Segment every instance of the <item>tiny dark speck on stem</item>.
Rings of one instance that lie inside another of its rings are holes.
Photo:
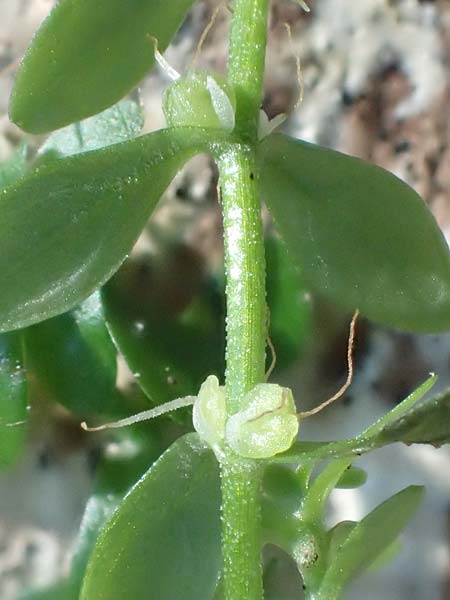
[[[250,172],[250,179],[253,180],[254,180],[254,176],[253,172]]]

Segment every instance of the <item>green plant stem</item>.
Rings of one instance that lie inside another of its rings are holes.
[[[222,503],[222,538],[224,594],[226,600],[259,600],[263,597],[261,555],[261,518],[260,491],[262,472],[261,467],[254,461],[242,460],[230,454],[221,463]]]
[[[233,6],[234,11],[230,39],[228,66],[228,80],[234,87],[236,95],[236,127],[235,132],[243,139],[247,139],[253,142],[256,141],[260,107],[262,98],[262,85],[263,81],[267,30],[267,22],[268,0],[235,0]]]
[[[266,309],[265,290],[265,266],[261,208],[258,196],[258,171],[255,157],[263,81],[267,25],[268,0],[235,0],[229,49],[228,78],[236,93],[236,125],[234,133],[239,141],[221,146],[216,155],[219,169],[224,221],[224,228],[227,310],[227,354],[226,383],[228,416],[240,410],[245,393],[265,378]],[[260,493],[262,469],[256,461],[241,459],[228,450],[221,461],[222,501],[222,543],[224,590],[225,600],[261,600],[263,595],[261,557],[261,522]]]
[[[224,222],[225,262],[227,277],[226,293],[227,297],[227,368],[226,372],[227,414],[231,415],[241,409],[244,394],[258,383],[264,381],[266,328],[265,279],[265,265],[261,212],[257,191],[257,173],[254,150],[246,145],[230,143],[222,147],[218,155]],[[256,461],[242,460],[229,451],[221,462],[223,539],[222,544],[224,567],[224,587],[226,600],[258,600],[262,598],[260,489],[261,477],[261,467]]]
[[[264,381],[265,368],[266,319],[265,278],[265,263],[261,211],[257,190],[257,169],[253,149],[241,144],[230,144],[223,148],[218,161],[219,165],[224,227],[227,311],[227,365],[226,374],[227,396],[227,411],[230,415],[240,410],[243,395],[258,383]]]

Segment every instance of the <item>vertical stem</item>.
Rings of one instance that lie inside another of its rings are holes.
[[[266,330],[265,325],[265,265],[261,211],[257,191],[257,183],[258,173],[253,150],[241,144],[229,144],[218,158],[222,196],[224,228],[227,311],[227,369],[226,374],[228,414],[233,414],[240,409],[242,396],[250,389],[264,380]]]
[[[224,220],[224,225],[227,309],[227,359],[226,382],[228,416],[240,410],[245,392],[264,380],[266,327],[265,320],[265,268],[261,210],[258,194],[258,171],[255,157],[266,45],[268,0],[234,0],[228,67],[228,79],[236,93],[236,125],[234,133],[240,142],[224,144],[218,151],[216,156],[219,168]],[[261,521],[260,506],[261,466],[255,461],[241,459],[228,450],[221,461],[224,587],[226,600],[261,600],[263,594],[261,560]]]
[[[228,65],[228,80],[234,87],[236,95],[236,133],[245,138],[255,142],[259,117],[259,110],[261,105],[267,31],[267,22],[268,0],[235,0],[233,6],[234,13],[230,38]]]
[[[263,596],[261,558],[261,512],[260,503],[261,467],[254,461],[239,460],[237,457],[229,456],[227,460],[221,462],[222,502],[222,535],[223,569],[225,600],[261,600]]]
[[[227,298],[227,368],[226,372],[227,412],[229,416],[241,409],[244,394],[258,383],[264,381],[266,328],[265,319],[265,264],[261,212],[257,191],[257,172],[254,150],[246,145],[230,143],[222,147],[218,157],[224,219],[225,263],[227,278],[226,292]],[[256,461],[240,459],[229,450],[221,461],[223,538],[222,545],[224,568],[224,587],[226,600],[262,600],[260,491],[261,467]]]

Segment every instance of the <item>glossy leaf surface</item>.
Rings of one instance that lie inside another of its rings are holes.
[[[27,399],[28,393],[27,376],[24,365],[24,349],[22,332],[0,333],[0,467],[12,464],[19,454],[25,441],[26,433],[26,425],[22,422],[27,420]],[[0,165],[0,189],[7,187],[20,177],[26,171],[26,146],[22,144],[9,159]]]
[[[339,551],[334,553],[317,596],[320,600],[339,597],[339,592],[348,580],[351,577],[370,565],[396,539],[418,508],[424,495],[424,487],[410,486],[387,500],[370,513],[350,530],[347,538],[340,544]]]
[[[382,428],[375,439],[377,444],[380,445],[397,441],[401,441],[407,444],[418,443],[424,443],[439,446],[443,444],[450,443],[450,389],[436,396],[430,398],[417,405],[407,412],[400,418]]]
[[[340,489],[354,489],[364,485],[367,480],[367,474],[364,470],[357,467],[351,466],[344,472],[337,484],[336,487]]]
[[[87,503],[80,526],[76,549],[71,564],[69,583],[76,592],[75,599],[79,600],[82,584],[88,561],[100,532],[126,494],[148,469],[148,465],[160,455],[162,449],[156,439],[151,427],[121,429],[114,435],[115,453],[104,452],[96,472],[96,480],[94,492]]]
[[[402,402],[357,437],[368,447],[376,448],[391,443],[400,441],[406,444],[419,443],[425,443],[437,446],[450,442],[450,389],[435,395],[421,399],[431,389],[437,379],[436,375],[431,376],[415,390]]]
[[[81,600],[122,600],[125,596],[138,600],[146,600],[150,594],[159,600],[211,600],[218,580],[221,560],[220,543],[220,521],[219,514],[220,498],[218,469],[214,455],[198,442],[198,437],[194,434],[181,438],[169,448],[128,494],[100,535],[89,564],[81,596]]]
[[[276,354],[276,367],[281,369],[287,366],[301,354],[302,347],[310,331],[311,319],[311,307],[305,296],[305,288],[298,270],[293,265],[282,241],[274,237],[265,240],[267,302],[270,312],[270,330],[271,340],[274,346]]]
[[[368,568],[367,568],[369,572],[376,572],[385,567],[390,563],[397,558],[397,556],[402,552],[403,546],[400,540],[396,539],[393,543],[386,547],[376,559],[372,562]]]
[[[105,326],[98,292],[70,312],[25,329],[27,365],[41,389],[79,416],[123,414],[124,401],[119,396],[116,389],[116,351]],[[96,149],[133,138],[139,134],[143,125],[143,113],[138,103],[130,100],[123,100],[116,105],[97,115],[53,133],[39,149],[39,164],[45,161]]]
[[[325,506],[331,493],[338,484],[343,475],[350,465],[350,461],[346,458],[338,460],[330,461],[320,473],[314,478],[302,503],[302,515],[308,520],[312,522],[319,521],[324,513]]]
[[[123,403],[116,389],[116,352],[105,325],[98,291],[72,311],[25,329],[24,333],[26,346],[27,366],[38,382],[41,388],[46,390],[54,400],[61,403],[72,412],[80,416],[90,416],[120,414]]]
[[[57,156],[68,156],[97,149],[137,137],[141,132],[144,122],[144,115],[139,104],[131,100],[122,100],[117,104],[94,116],[59,130],[51,134],[39,149],[39,156],[51,153]]]
[[[187,247],[175,244],[166,249],[162,255],[153,255],[142,262],[130,260],[126,262],[113,279],[103,288],[101,293],[107,325],[113,339],[140,386],[154,404],[160,404],[177,397],[197,394],[201,385],[208,375],[215,374],[221,379],[224,371],[224,336],[225,330],[222,301],[220,294],[208,278],[201,279],[197,271],[201,266],[197,264],[197,258]]]
[[[10,158],[0,165],[0,189],[3,189],[18,179],[25,172],[27,164],[26,162],[27,154],[27,148],[25,144],[21,144],[15,151]]]
[[[84,574],[90,555],[101,530],[125,495],[148,468],[149,463],[160,454],[161,449],[150,429],[146,427],[144,432],[132,427],[115,432],[113,438],[114,452],[104,451],[96,470],[95,488],[86,505],[80,525],[73,557],[67,577],[48,588],[27,591],[20,595],[16,600],[79,600]]]
[[[305,282],[312,290],[322,293],[339,306],[350,311],[359,308],[363,315],[381,323],[407,330],[436,331],[450,329],[450,255],[444,238],[432,216],[416,193],[393,175],[375,166],[342,154],[278,134],[266,137],[260,147],[261,173],[261,192],[293,259],[300,268]]]
[[[175,174],[192,155],[204,149],[208,135],[215,136],[193,128],[161,131],[102,149],[51,162],[40,167],[5,190],[0,198],[0,331],[23,327],[68,310],[83,300],[108,279],[118,267],[132,247],[155,205]]]
[[[291,468],[280,465],[270,464],[265,467],[263,482],[263,490],[264,496],[268,498],[278,505],[284,505],[292,509],[292,512],[297,510],[302,497],[305,491],[294,471]]]
[[[27,417],[27,379],[23,361],[22,332],[12,332],[0,335],[0,466],[4,466],[12,463],[20,452],[25,438],[26,427],[23,423]]]
[[[154,52],[153,37],[157,38],[160,51],[165,49],[176,32],[191,5],[192,0],[174,0],[169,4],[163,0],[95,0],[60,0],[37,32],[18,71],[10,105],[10,118],[20,127],[32,133],[44,133],[83,119],[107,108],[125,96],[154,65]]]

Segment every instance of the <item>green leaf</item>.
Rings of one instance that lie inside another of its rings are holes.
[[[380,430],[378,434],[373,438],[374,443],[379,446],[399,441],[408,444],[418,443],[427,444],[431,444],[437,447],[450,442],[450,390],[448,389],[442,393],[426,400],[415,406],[398,419],[388,424]]]
[[[436,376],[432,374],[415,390],[403,401],[356,437],[348,439],[325,442],[296,442],[287,452],[279,454],[271,458],[271,462],[297,463],[301,464],[310,461],[356,456],[394,442],[417,443],[429,443],[438,445],[450,440],[447,423],[449,393],[447,392],[418,404],[419,400],[430,390],[437,380]],[[426,427],[430,428],[429,434]],[[420,431],[422,438],[418,435]],[[418,426],[418,430],[413,429]]]
[[[187,252],[178,246],[169,249],[164,257],[155,255],[147,259],[144,263],[128,260],[119,272],[102,290],[102,299],[107,325],[114,342],[134,374],[139,385],[154,404],[161,404],[177,397],[197,394],[201,384],[211,373],[223,378],[224,366],[224,329],[222,300],[209,281],[198,289],[188,279],[183,287],[183,268],[188,278],[191,274]],[[143,271],[150,274],[146,290],[142,275]],[[167,286],[168,281],[172,281],[172,288]],[[186,295],[181,302],[180,295]]]
[[[116,351],[105,325],[98,291],[72,311],[25,329],[24,333],[26,347],[27,369],[32,372],[40,387],[46,390],[54,399],[76,414],[83,417],[90,416],[122,414],[124,403],[116,388]]]
[[[420,400],[430,391],[437,381],[437,377],[435,374],[431,373],[428,378],[395,407],[381,417],[373,424],[360,434],[359,438],[370,439],[374,438],[387,426],[393,424],[399,420],[408,412],[415,407]]]
[[[333,528],[328,531],[328,553],[327,560],[330,565],[334,561],[336,556],[339,552],[342,545],[348,538],[351,532],[358,523],[358,522],[348,520],[337,523]]]
[[[0,335],[0,467],[12,464],[19,454],[25,441],[26,429],[23,422],[27,420],[27,378],[23,363],[22,332],[14,332]]]
[[[326,296],[338,306],[351,311],[359,308],[362,314],[373,320],[402,329],[420,331],[440,331],[450,329],[450,254],[444,238],[432,216],[416,193],[393,175],[376,166],[342,154],[275,133],[264,139],[260,146],[261,176],[261,191],[292,258],[300,268],[305,284]]]
[[[80,417],[123,414],[124,402],[116,391],[116,351],[107,331],[98,293],[94,293],[91,297],[70,312],[25,329],[27,352],[27,365],[40,386],[57,401]],[[138,103],[130,100],[124,100],[99,114],[51,134],[39,150],[39,164],[50,158],[59,158],[97,149],[136,137],[141,131],[143,124],[143,113]]]
[[[350,464],[348,457],[343,459],[331,461],[315,478],[310,486],[304,499],[303,499],[301,508],[302,518],[311,522],[319,522],[324,512],[326,503],[331,493],[341,479],[344,472],[349,468]]]
[[[10,119],[24,129],[32,133],[42,133],[59,128],[102,111],[122,98],[137,85],[154,64],[154,48],[152,36],[157,37],[159,49],[164,50],[179,27],[191,5],[193,0],[176,0],[168,4],[163,0],[95,0],[60,0],[37,32],[25,56],[18,72],[10,103]]]
[[[135,428],[130,428],[115,432],[114,441],[116,452],[112,454],[105,452],[97,468],[95,489],[86,506],[80,526],[76,549],[71,563],[70,578],[71,585],[76,591],[76,600],[79,600],[83,579],[89,559],[99,534],[102,529],[124,497],[148,469],[148,465],[161,454],[161,449],[152,428],[147,427],[142,431]]]
[[[283,242],[274,236],[265,240],[265,252],[267,272],[266,282],[267,292],[267,303],[270,310],[270,335],[276,354],[276,367],[281,369],[286,367],[296,359],[300,353],[303,345],[310,330],[311,320],[311,305],[306,299],[305,288],[299,273],[290,260]]]
[[[353,466],[349,466],[347,470],[343,474],[336,485],[336,488],[343,489],[354,489],[360,487],[366,483],[367,479],[367,473],[363,469]]]
[[[300,441],[293,444],[290,449],[283,453],[271,457],[270,462],[274,463],[297,464],[302,464],[305,462],[356,456],[375,448],[372,447],[368,448],[364,441],[356,438],[340,440],[320,442],[306,441]]]
[[[384,549],[377,557],[366,569],[371,572],[375,572],[385,567],[397,557],[401,553],[403,546],[401,542],[398,539]]]
[[[27,157],[27,144],[21,143],[9,159],[0,164],[0,189],[4,189],[18,179],[25,172],[27,165],[26,159]]]
[[[365,452],[391,443],[402,442],[406,444],[419,443],[431,444],[437,446],[450,442],[450,390],[448,389],[441,393],[421,401],[423,397],[432,387],[438,378],[433,374],[415,390],[402,402],[354,439],[343,442]]]
[[[191,156],[205,149],[207,142],[216,139],[220,133],[192,128],[160,131],[102,149],[54,161],[39,167],[3,192],[0,201],[0,331],[21,328],[66,311],[82,301],[107,280],[117,269],[133,245],[160,197],[176,173]]]
[[[264,469],[263,486],[264,496],[268,498],[279,507],[290,509],[294,513],[298,508],[305,491],[294,471],[290,468],[280,465],[270,464]]]
[[[218,467],[213,453],[200,444],[195,434],[191,434],[176,441],[149,470],[126,497],[102,532],[94,549],[87,571],[81,596],[81,600],[121,600],[128,597],[134,600],[146,600],[150,594],[159,600],[211,600],[219,577],[221,559],[220,544],[220,519],[219,515],[220,497]]]
[[[375,560],[386,548],[392,544],[417,510],[422,500],[424,493],[424,488],[419,486],[410,486],[384,502],[351,529],[347,537],[340,546],[338,551],[333,553],[332,558],[324,577],[317,598],[321,600],[327,600],[340,597],[339,593],[348,580],[363,569],[371,565]]]
[[[27,397],[28,393],[27,378],[23,363],[23,343],[22,332],[15,332],[6,334],[0,334],[0,466],[5,466],[13,463],[20,453],[25,442],[26,434],[26,428],[23,422],[27,420]],[[11,157],[0,165],[0,189],[5,188],[22,176],[26,169],[26,158],[27,150],[26,145],[22,144],[16,150]]]
[[[147,469],[150,461],[157,458],[161,450],[151,430],[147,426],[144,431],[129,428],[114,432],[113,440],[115,452],[111,453],[106,450],[101,459],[96,471],[96,479],[94,491],[86,505],[79,529],[74,555],[72,559],[68,576],[48,588],[28,590],[19,596],[16,600],[79,600],[83,578],[89,558],[99,533],[125,495]]]
[[[90,151],[137,137],[142,131],[144,120],[143,113],[139,103],[126,99],[96,115],[52,133],[40,148],[39,153],[41,159],[49,153],[58,157],[74,155],[83,152]]]

